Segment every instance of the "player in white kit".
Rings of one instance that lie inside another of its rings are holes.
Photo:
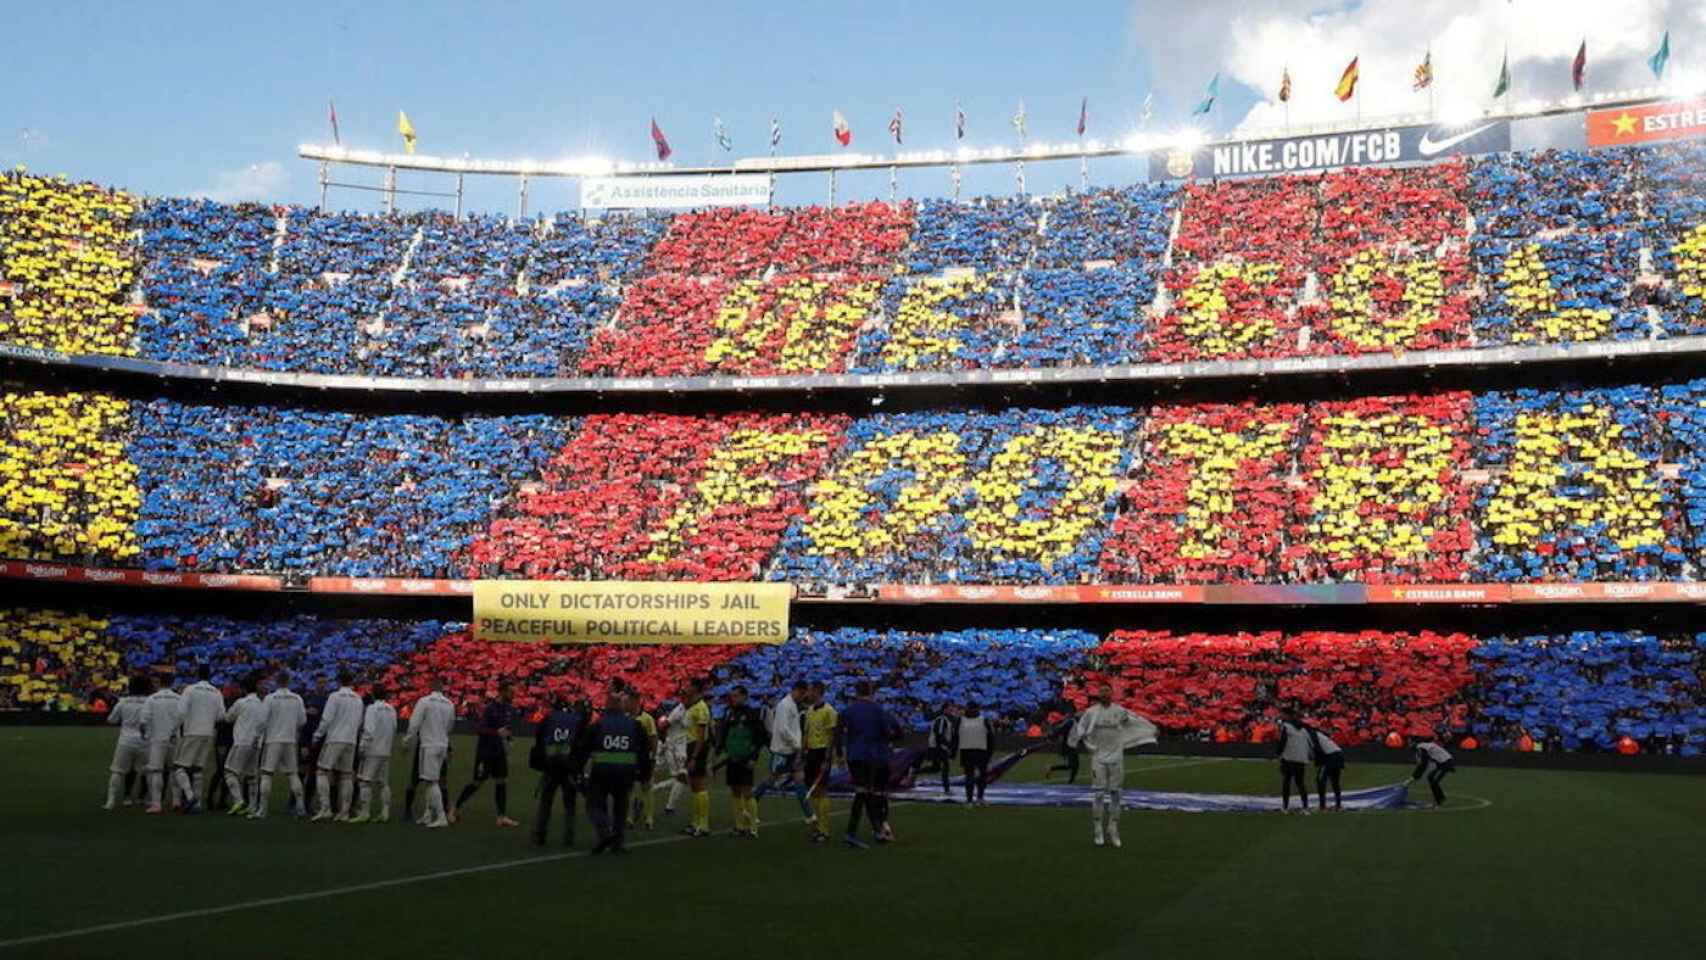
[[[165,772],[172,758],[175,744],[175,735],[180,723],[180,694],[171,688],[170,679],[163,679],[160,686],[144,703],[145,725],[149,732],[146,768],[148,792],[148,804],[145,813],[158,814],[162,812],[162,794],[165,789]]]
[[[144,776],[147,758],[146,699],[151,690],[149,680],[139,674],[128,681],[128,695],[121,697],[109,712],[106,723],[120,726],[120,732],[109,767],[108,793],[102,809],[111,811],[120,803],[126,776],[133,773]]]
[[[243,680],[244,696],[235,701],[226,712],[226,719],[233,727],[233,742],[226,759],[225,774],[228,789],[233,799],[227,814],[234,816],[247,813],[251,804],[258,804],[258,795],[255,785],[266,725],[266,708],[258,694],[259,676],[251,675]]]
[[[202,771],[212,767],[216,725],[225,717],[226,707],[221,691],[210,682],[212,668],[204,663],[199,669],[197,682],[186,689],[180,699],[180,735],[173,762],[173,774],[179,795],[188,813],[200,812],[203,786]]]
[[[680,698],[667,716],[663,755],[665,772],[671,777],[672,781],[664,812],[666,816],[672,816],[680,800],[689,795],[688,772],[688,744],[690,732],[686,720],[685,698]]]
[[[418,822],[427,827],[441,828],[449,825],[439,782],[449,747],[449,736],[455,721],[455,712],[451,701],[440,692],[442,683],[434,677],[431,692],[417,700],[412,709],[409,726],[404,738],[405,746],[418,743],[418,779],[426,788],[425,810]]]
[[[359,739],[358,807],[350,822],[355,823],[376,822],[383,823],[388,821],[391,796],[389,769],[397,728],[397,716],[395,708],[390,705],[382,688],[376,687],[372,690],[373,701],[366,706]],[[370,818],[369,814],[373,791],[377,785],[380,797],[378,814]]]
[[[1091,752],[1093,845],[1120,847],[1119,820],[1123,804],[1124,756],[1126,750],[1142,745],[1156,743],[1157,730],[1153,723],[1121,706],[1114,705],[1112,688],[1105,684],[1097,688],[1095,701],[1080,715],[1069,736],[1069,746],[1075,750],[1084,745]]]
[[[339,686],[326,700],[312,741],[323,744],[318,755],[318,810],[313,819],[319,821],[334,819],[333,802],[334,779],[339,792],[335,820],[348,821],[353,789],[354,758],[361,728],[364,708],[360,695],[352,689],[353,675],[346,669],[338,675]]]
[[[281,671],[277,677],[275,689],[264,699],[265,721],[260,776],[256,799],[248,815],[250,819],[264,819],[267,815],[274,773],[288,774],[292,813],[302,815],[303,783],[298,771],[298,742],[301,728],[306,720],[306,711],[301,697],[289,689],[290,677],[289,672]]]

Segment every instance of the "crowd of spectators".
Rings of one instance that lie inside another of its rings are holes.
[[[1686,557],[1678,497],[1660,470],[1665,447],[1661,403],[1649,387],[1631,386],[1575,391],[1525,390],[1481,393],[1474,399],[1478,461],[1494,472],[1476,499],[1476,530],[1480,544],[1478,577],[1493,581],[1669,580],[1681,578]],[[1699,397],[1706,381],[1674,386],[1669,396],[1678,401]],[[1699,455],[1673,442],[1670,449],[1698,467]],[[1675,424],[1687,429],[1684,415]]]
[[[136,404],[129,449],[142,499],[134,531],[145,565],[151,569],[221,572],[265,570],[292,575],[455,577],[460,572],[461,556],[501,503],[537,473],[561,444],[565,422],[544,416],[472,417],[461,419],[407,415],[372,416],[269,407],[187,405],[166,399]]]
[[[978,629],[938,633],[846,627],[830,630],[796,629],[788,644],[755,646],[717,667],[711,692],[719,696],[739,683],[762,703],[774,703],[798,680],[822,680],[833,703],[850,703],[857,682],[871,681],[878,701],[911,733],[924,733],[945,704],[979,703],[1003,730],[1026,727],[1059,692],[1063,679],[1080,668],[1085,655],[1097,642],[1094,635],[1081,630]]]
[[[1661,385],[1419,394],[1288,404],[1163,403],[1153,407],[919,411],[854,417],[838,414],[411,416],[126,400],[102,394],[0,393],[0,555],[176,571],[436,577],[541,577],[702,580],[776,579],[808,584],[929,583],[1325,583],[1681,581],[1699,579],[1706,562],[1706,379]]]
[[[621,414],[588,416],[561,447],[552,449],[538,471],[503,507],[468,553],[471,575],[539,578],[758,580],[786,525],[804,513],[804,490],[823,473],[846,428],[846,417],[765,415],[695,416]]]
[[[1116,698],[1151,717],[1165,732],[1219,742],[1241,742],[1269,738],[1282,708],[1293,707],[1344,746],[1381,741],[1394,731],[1405,737],[1428,737],[1467,729],[1467,689],[1474,680],[1469,654],[1477,642],[1464,634],[1314,631],[1288,635],[1277,631],[1225,634],[1116,631],[1089,652],[1086,670],[1070,679],[1065,695],[1080,707],[1087,705],[1092,690],[1103,682],[1113,686]]]
[[[1487,638],[1470,651],[1480,688],[1474,731],[1494,746],[1610,751],[1626,736],[1641,744],[1645,752],[1699,756],[1706,743],[1706,690],[1701,687],[1706,635],[1660,637],[1638,631],[1612,632],[1579,631],[1569,634]]]
[[[1582,631],[1564,635],[1477,636],[1423,631],[1188,633],[995,628],[943,632],[801,627],[782,645],[550,645],[476,642],[462,623],[300,616],[242,619],[214,616],[99,615],[17,607],[0,613],[0,710],[99,712],[114,701],[128,674],[170,671],[183,678],[207,663],[216,683],[232,683],[261,670],[290,669],[297,689],[312,701],[328,693],[342,668],[355,674],[360,690],[381,682],[405,706],[439,683],[466,717],[509,685],[514,706],[532,716],[558,696],[592,701],[615,679],[629,683],[654,708],[674,700],[686,680],[709,677],[714,700],[740,683],[765,705],[781,697],[796,680],[823,680],[833,703],[847,703],[855,683],[867,679],[907,731],[921,734],[944,704],[976,702],[1006,730],[1032,737],[1063,709],[1084,708],[1097,685],[1110,684],[1118,701],[1153,719],[1167,737],[1226,743],[1270,740],[1279,711],[1290,706],[1345,746],[1380,744],[1394,734],[1407,740],[1472,737],[1497,749],[1612,750],[1627,736],[1648,752],[1698,756],[1706,742],[1706,636]]]
[[[1125,440],[1135,422],[1129,409],[1109,407],[1077,407],[1058,410],[957,411],[877,415],[856,421],[848,431],[841,455],[815,484],[805,512],[787,529],[772,577],[800,582],[944,581],[1050,583],[1077,582],[1093,574],[1128,453]]]
[[[102,394],[23,392],[0,390],[0,556],[15,559],[71,560],[90,565],[133,564],[138,554],[137,523],[140,499],[137,487],[138,467],[127,455],[127,443],[133,435],[130,402]]]
[[[137,201],[126,193],[92,184],[32,175],[22,169],[0,172],[0,318],[0,341],[70,353],[134,355],[136,312],[130,302],[137,258],[130,225]]]
[[[76,352],[139,352],[149,358],[288,371],[430,377],[638,376],[930,370],[1240,359],[1681,335],[1706,331],[1706,210],[1699,143],[1657,147],[1521,153],[1402,169],[1358,168],[1311,176],[1112,188],[1047,198],[1022,197],[766,210],[725,208],[667,216],[504,218],[427,213],[384,217],[169,198],[138,205],[123,193],[16,173],[0,181],[1,338]],[[138,322],[128,300],[138,271],[147,311]]]

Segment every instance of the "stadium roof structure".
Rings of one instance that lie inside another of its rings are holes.
[[[526,159],[493,159],[398,153],[325,144],[298,144],[298,157],[320,163],[321,206],[330,187],[384,192],[388,211],[394,208],[397,193],[454,198],[460,216],[464,179],[468,175],[517,178],[519,215],[525,216],[529,181],[536,178],[719,176],[828,173],[830,203],[834,202],[836,173],[855,170],[895,170],[902,168],[955,168],[966,165],[1010,164],[1145,155],[1163,150],[1244,143],[1266,139],[1379,129],[1399,125],[1436,124],[1448,129],[1464,128],[1491,120],[1528,120],[1584,113],[1589,110],[1638,106],[1693,92],[1658,85],[1612,90],[1591,97],[1576,94],[1554,101],[1531,99],[1475,114],[1408,113],[1355,119],[1339,123],[1242,130],[1217,139],[1190,125],[1167,131],[1137,130],[1116,141],[1090,139],[1061,143],[1027,142],[1009,146],[900,151],[892,153],[842,153],[744,157],[729,164],[685,166],[664,162],[633,162],[592,155],[545,161]],[[399,189],[395,184],[397,171],[441,173],[456,177],[455,192]],[[381,186],[331,180],[333,165],[377,168],[386,171]]]

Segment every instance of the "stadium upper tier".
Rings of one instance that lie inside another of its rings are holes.
[[[282,372],[436,378],[645,377],[980,370],[1329,356],[1505,345],[1631,340],[1706,333],[1706,143],[1582,152],[1521,153],[1401,169],[1353,169],[1323,175],[1182,185],[1147,184],[1061,197],[696,212],[667,216],[552,217],[520,221],[432,214],[385,217],[197,200],[139,200],[119,191],[16,173],[0,177],[0,341],[64,352]]]
[[[419,416],[127,399],[96,393],[0,392],[0,556],[163,571],[371,577],[784,580],[802,584],[1364,584],[1685,581],[1706,579],[1706,379],[1573,390],[1450,391],[1283,404],[1166,403],[1145,407],[942,409],[863,415],[791,413]]]

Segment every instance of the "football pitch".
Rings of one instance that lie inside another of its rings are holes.
[[[520,743],[512,751],[511,813],[525,822],[520,830],[495,827],[489,783],[454,829],[297,822],[280,811],[263,823],[216,815],[144,817],[139,808],[100,810],[113,734],[101,728],[0,728],[0,957],[466,957],[501,956],[722,958],[771,953],[814,958],[1369,957],[1679,957],[1705,954],[1706,777],[1475,768],[1472,755],[1446,784],[1454,799],[1441,811],[1386,811],[1307,816],[1127,811],[1122,850],[1092,848],[1087,810],[895,804],[896,844],[865,850],[810,845],[791,797],[766,799],[759,839],[679,838],[680,815],[653,830],[632,835],[630,857],[588,857],[592,829],[581,814],[575,851],[528,843],[534,780]],[[1274,793],[1279,778],[1272,762],[1159,756],[1131,758],[1127,786],[1149,790]],[[1346,789],[1402,780],[1406,765],[1352,764]],[[472,742],[459,741],[453,789],[467,783]],[[1030,758],[1008,776],[1038,780],[1053,755]],[[713,828],[729,826],[727,795],[713,791]],[[400,806],[406,763],[395,763],[394,803]],[[837,802],[837,837],[847,804]]]

